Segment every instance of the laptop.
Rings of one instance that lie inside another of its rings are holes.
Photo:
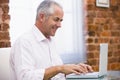
[[[99,72],[95,72],[83,74],[78,75],[74,74],[70,74],[65,77],[69,79],[69,78],[72,79],[70,78],[79,79],[84,79],[84,78],[88,79],[92,79],[95,78],[93,79],[103,77],[107,75],[107,69],[108,55],[108,44],[106,43],[101,43],[100,46],[100,51],[99,64]]]

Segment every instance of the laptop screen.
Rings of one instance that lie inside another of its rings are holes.
[[[99,70],[100,74],[107,74],[107,70],[108,56],[108,44],[106,43],[101,43],[100,46],[100,51],[99,64]]]

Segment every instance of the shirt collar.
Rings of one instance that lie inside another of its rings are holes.
[[[47,39],[39,29],[34,25],[34,27],[32,29],[33,33],[38,41],[42,41],[47,40]]]

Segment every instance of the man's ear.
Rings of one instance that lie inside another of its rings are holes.
[[[45,14],[41,13],[40,12],[39,17],[40,21],[43,21],[45,18]]]

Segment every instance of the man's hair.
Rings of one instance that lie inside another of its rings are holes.
[[[45,0],[38,6],[37,11],[36,20],[41,12],[42,13],[46,15],[46,17],[54,13],[54,6],[57,6],[61,8],[62,10],[62,6],[56,2],[52,0]]]

